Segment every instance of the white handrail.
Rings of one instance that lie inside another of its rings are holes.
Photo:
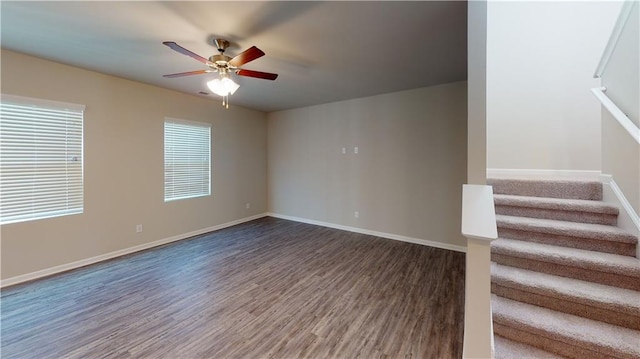
[[[599,99],[602,104],[620,124],[634,139],[640,145],[640,128],[637,127],[629,117],[625,115],[615,103],[605,94],[606,88],[601,86],[600,88],[592,88],[591,90],[594,95]]]
[[[604,72],[620,37],[634,6],[638,1],[625,1],[621,9],[621,11],[615,24],[609,39],[596,69],[594,76],[594,78],[600,78]]]

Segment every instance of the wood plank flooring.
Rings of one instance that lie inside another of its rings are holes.
[[[272,218],[264,218],[208,234],[32,282],[3,289],[1,295],[1,358],[390,358],[460,358],[462,354],[464,291],[464,254],[327,228]]]

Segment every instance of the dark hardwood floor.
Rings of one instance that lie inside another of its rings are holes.
[[[1,358],[402,358],[460,358],[462,354],[464,291],[464,254],[455,252],[272,218],[264,218],[219,231],[32,282],[3,289],[1,295]]]

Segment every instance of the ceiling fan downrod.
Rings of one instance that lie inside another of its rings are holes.
[[[214,41],[213,42],[217,49],[220,53],[224,53],[225,50],[230,46],[230,42],[224,39],[214,39]]]

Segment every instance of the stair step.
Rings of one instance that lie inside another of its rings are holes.
[[[633,329],[640,330],[640,292],[616,287],[531,271],[525,269],[510,267],[492,263],[491,272],[492,292],[503,297],[567,313]]]
[[[640,331],[621,327],[544,308],[492,295],[492,305],[495,334],[555,353],[572,358],[609,358],[640,358]]]
[[[547,352],[538,348],[514,341],[508,339],[497,335],[494,337],[495,347],[495,359],[561,359],[566,358],[555,354]]]
[[[640,260],[634,257],[570,248],[539,243],[499,238],[491,243],[491,260],[499,264],[566,277],[640,291]]]
[[[493,194],[500,194],[539,197],[589,200],[602,201],[602,183],[598,181],[572,180],[561,179],[553,180],[510,179],[496,178],[487,178],[487,184],[493,186]]]
[[[618,208],[599,201],[556,198],[536,197],[499,194],[494,194],[494,200],[497,214],[513,216],[549,219],[574,222],[599,224],[615,226],[617,224]]]
[[[498,237],[507,238],[555,245],[630,256],[635,256],[638,238],[617,227],[598,224],[579,223],[544,219],[496,215],[496,221],[498,229]]]

